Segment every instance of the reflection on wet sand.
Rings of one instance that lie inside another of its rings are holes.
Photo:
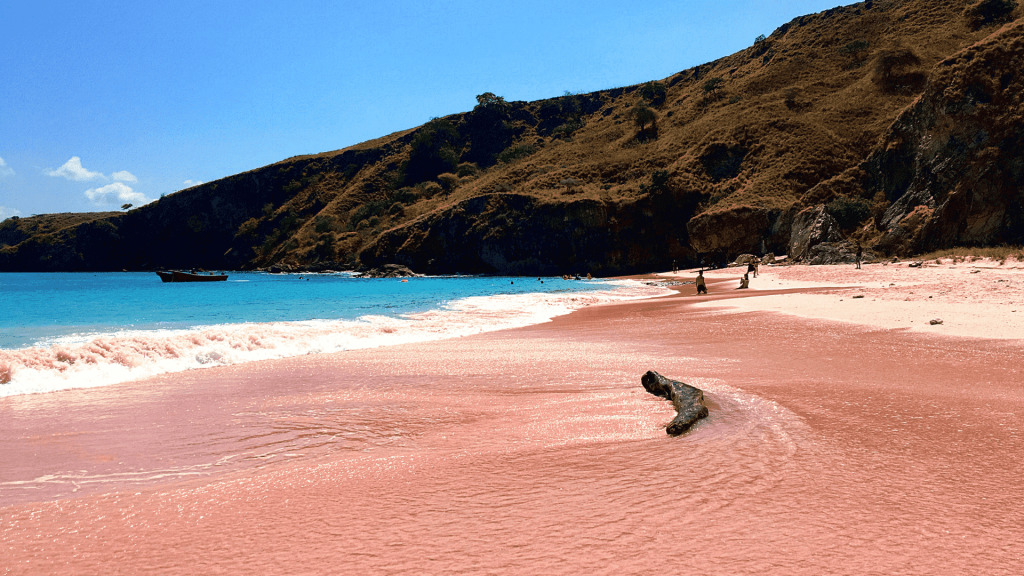
[[[111,387],[0,400],[0,459],[18,464],[0,469],[0,565],[14,572],[247,572],[422,573],[643,574],[681,569],[734,574],[902,573],[1020,573],[1024,507],[1016,496],[1022,490],[1021,375],[1015,343],[945,338],[807,320],[761,312],[724,315],[674,299],[590,308],[542,325],[460,339],[213,369]],[[675,416],[672,405],[643,391],[639,377],[650,368],[704,389],[711,415],[679,438],[666,437],[663,426]],[[100,481],[74,485],[73,474]]]

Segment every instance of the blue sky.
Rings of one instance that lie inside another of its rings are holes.
[[[625,2],[532,0],[491,3],[465,1],[211,2],[55,2],[23,0],[5,4],[0,11],[0,219],[17,214],[110,210],[126,202],[140,204],[177,190],[303,154],[333,150],[418,125],[434,117],[472,109],[477,94],[490,91],[512,100],[535,100],[572,92],[598,90],[661,78],[740,50],[794,17],[835,7],[837,0],[754,1],[750,0]]]

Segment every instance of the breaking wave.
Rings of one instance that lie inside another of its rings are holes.
[[[621,281],[608,291],[519,294],[471,297],[453,301],[439,309],[396,317],[364,316],[356,320],[322,320],[214,325],[183,330],[122,331],[106,334],[64,336],[34,347],[17,350],[0,350],[0,397],[109,385],[171,372],[271,359],[452,338],[541,323],[583,307],[609,302],[649,298],[671,294],[667,289],[647,286],[635,281]]]

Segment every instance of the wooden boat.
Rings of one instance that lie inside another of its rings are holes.
[[[226,281],[228,275],[216,275],[211,273],[206,275],[175,271],[159,271],[156,272],[163,282],[205,282]]]

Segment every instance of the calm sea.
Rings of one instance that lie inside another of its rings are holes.
[[[399,279],[359,279],[348,274],[276,275],[257,273],[231,273],[227,282],[164,284],[154,273],[101,273],[23,274],[0,274],[0,396],[104,385],[181,370],[275,358],[454,337],[538,323],[581,307],[601,302],[657,296],[668,291],[629,281],[566,281],[559,278],[443,277]]]

